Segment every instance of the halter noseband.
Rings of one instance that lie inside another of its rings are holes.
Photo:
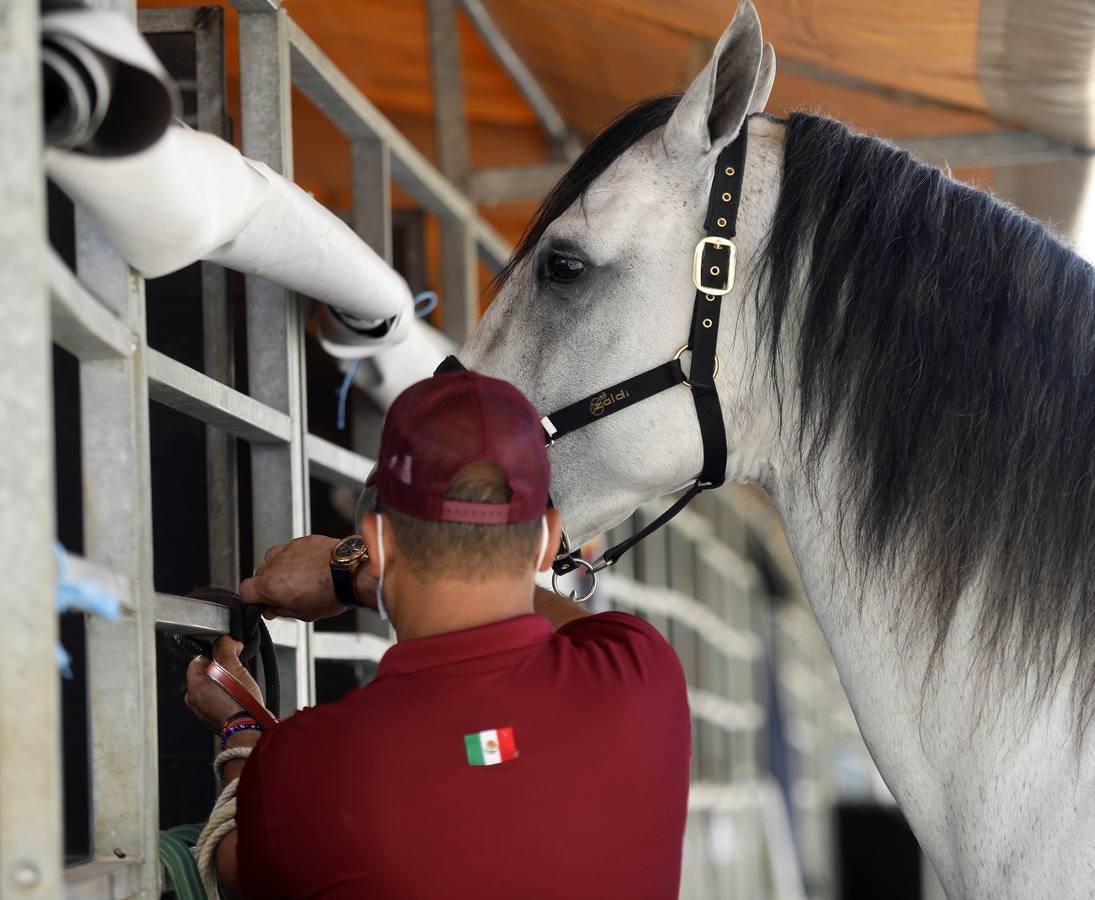
[[[560,549],[553,562],[553,584],[558,594],[557,577],[582,567],[594,578],[592,587],[580,600],[588,599],[595,587],[597,573],[615,564],[628,550],[672,519],[700,493],[723,485],[727,460],[726,438],[715,381],[720,366],[716,354],[722,297],[734,289],[736,250],[734,240],[746,152],[747,123],[743,123],[739,136],[719,153],[704,225],[706,235],[695,247],[692,278],[696,289],[689,339],[677,352],[673,359],[571,404],[541,419],[547,446],[577,430],[682,383],[691,389],[701,433],[703,456],[702,469],[692,486],[658,517],[635,534],[606,551],[597,561],[591,563],[580,557],[580,547],[572,549],[564,530]],[[455,356],[449,356],[435,369],[435,374],[465,369]],[[685,376],[680,357],[689,350],[692,356],[689,376]]]

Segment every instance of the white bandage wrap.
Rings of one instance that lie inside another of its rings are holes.
[[[548,550],[549,529],[546,515],[541,517],[541,529],[542,533],[540,549],[537,559],[536,566],[536,572],[544,565],[545,556]]]

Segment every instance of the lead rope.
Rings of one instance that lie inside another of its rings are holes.
[[[240,661],[252,669],[255,656],[262,659],[266,705],[276,713],[280,704],[280,681],[276,650],[261,613],[261,607],[243,604],[238,595],[225,589],[206,587],[191,592],[188,597],[222,605],[229,609],[229,630],[232,637],[245,645]],[[216,853],[221,840],[238,827],[235,819],[237,779],[224,786],[222,774],[224,766],[230,762],[251,756],[252,747],[233,747],[220,752],[214,759],[213,768],[218,797],[194,846],[193,853],[207,900],[220,900],[217,876]],[[168,633],[169,645],[180,657],[189,660],[198,654],[212,658],[211,640],[200,640],[191,634]]]
[[[256,656],[261,660],[264,685],[264,705],[276,715],[280,707],[280,679],[276,648],[263,618],[261,606],[242,603],[237,593],[222,588],[204,587],[190,592],[187,597],[217,604],[229,609],[229,635],[245,646],[239,660],[257,677],[257,670],[254,663]],[[188,661],[199,654],[212,659],[212,644],[215,638],[209,636],[203,637],[188,633],[166,632],[169,647],[183,660]]]

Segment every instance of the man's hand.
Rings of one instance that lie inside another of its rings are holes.
[[[197,656],[189,664],[186,675],[187,689],[184,701],[192,713],[215,731],[219,731],[227,717],[242,710],[240,704],[204,674],[210,662],[209,657]],[[213,657],[223,667],[261,704],[262,700],[260,691],[256,682],[240,661],[239,656],[244,646],[228,636],[221,636],[213,645]]]
[[[263,616],[269,619],[280,616],[312,621],[341,614],[347,608],[338,602],[331,580],[329,564],[331,551],[340,540],[320,535],[310,535],[292,540],[288,544],[272,547],[266,552],[264,562],[256,571],[254,576],[243,581],[240,588],[241,600],[245,603],[266,605]],[[368,604],[371,597],[369,584],[374,584],[361,565],[356,573],[358,596]]]

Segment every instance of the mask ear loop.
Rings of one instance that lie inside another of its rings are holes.
[[[549,530],[546,515],[541,518],[542,533],[540,549],[537,559],[536,567],[536,571],[539,571],[543,565],[545,556],[548,550]]]
[[[379,571],[376,588],[377,611],[382,621],[389,621],[389,616],[383,598],[384,565],[385,567],[383,535],[383,515],[377,510],[377,555]]]

